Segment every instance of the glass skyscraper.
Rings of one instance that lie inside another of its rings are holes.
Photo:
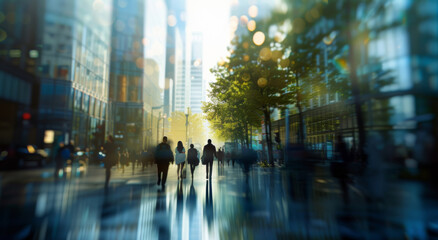
[[[82,147],[90,146],[93,139],[93,133],[105,127],[108,92],[109,55],[111,12],[111,1],[105,0],[94,1],[78,0],[40,0],[38,1],[1,1],[2,12],[7,12],[9,17],[4,30],[10,39],[1,42],[2,59],[36,76],[39,84],[38,110],[35,115],[37,129],[36,134],[37,144],[43,145],[44,134],[48,131],[54,131],[61,141],[75,140],[77,146]]]
[[[143,93],[144,61],[144,50],[142,41],[144,37],[144,16],[145,4],[143,0],[136,1],[114,0],[113,5],[111,44],[111,60],[110,77],[109,100],[111,104],[109,124],[109,132],[112,133],[120,145],[136,149],[129,150],[138,150],[142,148],[143,120]]]
[[[202,113],[202,101],[205,101],[206,90],[203,75],[203,37],[202,33],[193,33],[192,38],[192,44],[191,51],[192,49],[191,60],[191,72],[190,95],[190,107],[192,113]]]

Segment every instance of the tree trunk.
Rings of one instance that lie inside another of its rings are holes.
[[[298,143],[303,144],[304,142],[304,118],[303,114],[300,100],[298,98],[300,97],[297,97],[297,104],[299,119],[298,139]]]
[[[364,151],[364,147],[366,140],[366,135],[364,127],[363,115],[361,105],[359,84],[356,73],[356,67],[355,50],[354,45],[350,45],[349,50],[349,58],[350,74],[351,84],[355,110],[357,126],[358,126],[358,133],[359,137],[358,148],[359,157],[362,161],[367,162],[366,156]],[[347,43],[353,43],[353,40],[354,24],[349,23],[350,27],[347,31]],[[350,3],[351,2],[347,1],[347,7],[348,21],[354,21],[352,15]]]
[[[249,145],[252,150],[252,126],[250,126],[250,139],[249,137],[250,141],[250,144]]]
[[[273,165],[273,149],[271,135],[271,127],[272,129],[270,118],[270,112],[268,107],[265,107],[264,113],[265,119],[265,124],[266,138],[268,150],[268,160],[271,165]]]
[[[249,123],[245,122],[245,136],[246,148],[249,149],[249,139],[248,128],[248,124]]]

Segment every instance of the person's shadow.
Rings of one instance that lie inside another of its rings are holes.
[[[177,195],[176,208],[177,218],[180,220],[182,220],[182,214],[184,205],[183,190],[183,181],[179,181],[177,188]]]
[[[207,181],[206,186],[206,197],[204,209],[204,218],[206,218],[208,226],[211,227],[211,225],[213,221],[213,201],[212,190],[212,186],[211,181]]]
[[[193,184],[193,180],[192,180],[189,192],[189,194],[187,197],[186,202],[187,206],[190,216],[192,216],[196,209],[197,205],[197,196],[196,191]]]
[[[170,233],[169,224],[170,226],[166,204],[166,196],[164,191],[157,190],[157,194],[156,205],[155,209],[154,218],[154,224],[157,229],[158,235],[158,239],[170,239]]]
[[[189,193],[186,198],[186,205],[189,217],[189,239],[201,239],[202,237],[202,231],[197,227],[198,223],[196,218],[197,218],[196,214],[195,214],[197,207],[197,194],[192,181],[191,184],[190,188]]]

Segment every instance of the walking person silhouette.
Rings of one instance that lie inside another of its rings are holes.
[[[177,165],[177,173],[178,179],[183,178],[183,170],[185,163],[185,157],[186,159],[185,153],[185,149],[181,141],[178,141],[177,148],[176,146],[175,153],[175,162]]]
[[[203,154],[204,160],[206,164],[206,179],[208,180],[210,176],[210,180],[212,178],[212,174],[213,162],[214,157],[216,157],[217,158],[215,146],[211,143],[211,139],[208,139],[208,144],[204,146],[203,150]],[[210,170],[210,175],[209,174],[209,168]]]
[[[155,154],[155,161],[157,165],[158,178],[157,185],[161,184],[163,189],[164,189],[167,177],[168,171],[168,169],[170,162],[173,162],[173,154],[170,148],[170,146],[167,142],[167,137],[165,136],[164,135],[162,143],[159,144],[156,149]]]
[[[111,173],[111,168],[115,165],[117,164],[117,147],[111,134],[108,137],[108,141],[104,144],[104,148],[106,156],[104,161],[104,165],[106,172],[105,189],[107,189],[109,184]]]
[[[193,180],[194,171],[197,165],[198,167],[199,163],[199,153],[197,149],[195,149],[193,144],[190,144],[190,148],[188,151],[188,157],[187,155],[188,164],[190,164],[190,167],[192,179]]]

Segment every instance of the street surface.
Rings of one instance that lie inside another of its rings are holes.
[[[193,182],[188,171],[186,180],[177,181],[176,165],[171,165],[165,190],[156,185],[156,165],[148,166],[143,173],[137,166],[133,174],[131,166],[122,173],[121,169],[113,168],[109,191],[104,191],[104,169],[97,166],[89,166],[83,176],[69,176],[54,183],[52,168],[0,172],[0,239],[265,239],[434,239],[438,213],[437,195],[425,183],[395,179],[391,174],[385,174],[385,179],[371,174],[364,179],[354,178],[348,182],[348,205],[344,200],[339,180],[332,177],[327,164],[297,164],[289,169],[253,167],[247,176],[239,165],[219,167],[215,161],[212,181],[205,181],[205,166],[197,167]]]

